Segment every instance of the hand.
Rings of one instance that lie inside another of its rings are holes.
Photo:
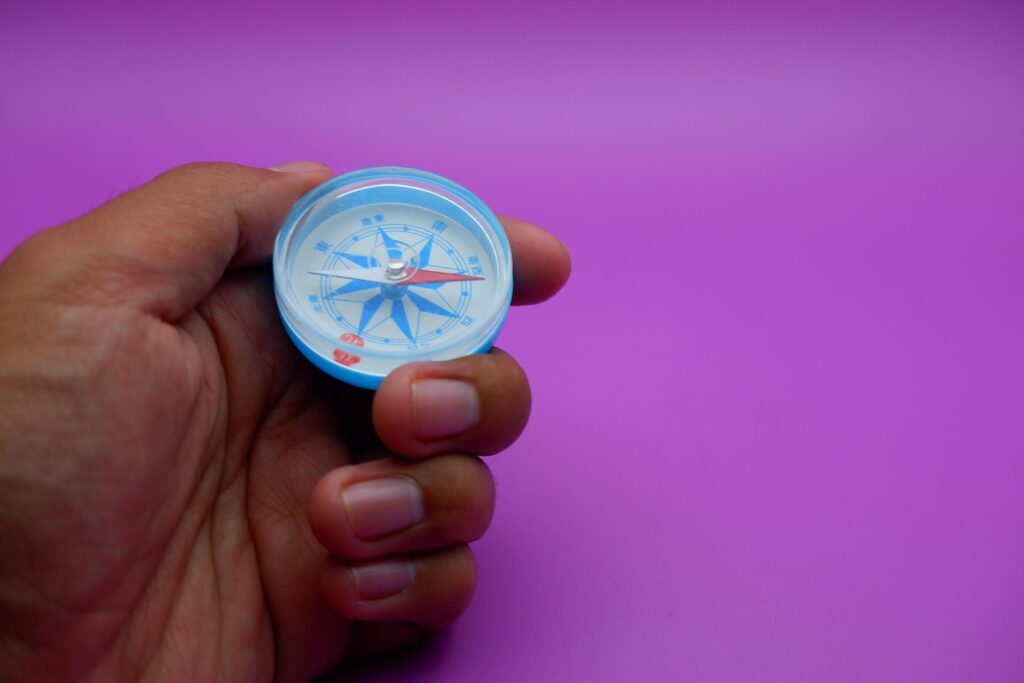
[[[287,341],[276,311],[266,262],[278,227],[294,201],[330,175],[328,168],[310,162],[285,165],[281,172],[223,164],[194,164],[174,170],[79,219],[39,234],[14,250],[0,272],[0,680],[306,680],[347,657],[404,645],[452,622],[468,604],[476,574],[467,544],[486,531],[494,502],[493,480],[477,455],[497,452],[511,443],[526,423],[530,400],[526,379],[515,361],[502,351],[445,362],[417,363],[398,368],[374,394],[342,385],[306,363]],[[534,303],[555,294],[568,276],[568,256],[555,238],[531,224],[505,220],[514,255],[516,303]]]

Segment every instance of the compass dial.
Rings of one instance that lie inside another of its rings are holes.
[[[477,197],[452,181],[422,171],[394,167],[362,170],[337,177],[312,190],[295,206],[282,227],[274,251],[275,293],[286,329],[298,348],[321,369],[349,383],[374,389],[393,368],[415,360],[444,360],[487,350],[501,327],[511,298],[511,259],[507,239],[497,218]]]

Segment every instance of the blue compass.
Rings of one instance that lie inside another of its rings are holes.
[[[304,196],[287,216],[275,244],[273,263],[275,295],[286,330],[300,351],[319,368],[339,379],[361,387],[376,388],[390,371],[405,363],[421,360],[445,360],[488,350],[505,319],[512,295],[512,265],[508,240],[497,218],[478,197],[459,185],[441,176],[409,168],[381,167],[351,172],[327,181]]]

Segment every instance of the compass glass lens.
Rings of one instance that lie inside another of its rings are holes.
[[[274,251],[275,289],[285,326],[300,349],[321,368],[342,379],[363,386],[376,386],[386,373],[405,362],[426,359],[449,359],[487,349],[501,325],[511,296],[511,264],[507,240],[497,219],[478,198],[454,183],[434,175],[408,169],[383,168],[356,172],[328,181],[301,200],[285,222]]]

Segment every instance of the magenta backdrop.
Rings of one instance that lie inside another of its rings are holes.
[[[363,666],[355,680],[519,681],[1024,681],[1024,17],[1017,2],[796,4],[708,3],[713,9],[635,1],[578,3],[273,3],[4,3],[0,13],[0,185],[5,202],[0,254],[37,229],[77,215],[174,164],[203,158],[265,164],[300,158],[323,159],[340,171],[384,163],[425,167],[469,185],[497,210],[547,225],[574,252],[574,279],[553,303],[512,313],[500,343],[521,358],[536,389],[533,421],[519,444],[492,461],[501,494],[492,532],[477,545],[481,578],[476,601],[451,634],[398,660]]]

